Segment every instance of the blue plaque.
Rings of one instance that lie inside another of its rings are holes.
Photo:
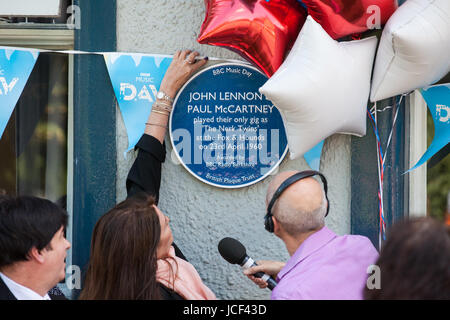
[[[257,90],[268,80],[266,76],[252,66],[235,63],[225,63],[205,68],[192,77],[182,88],[175,99],[174,106],[169,122],[170,139],[177,158],[186,169],[198,179],[208,184],[223,188],[236,188],[248,186],[262,180],[276,169],[287,153],[288,147],[286,135],[281,115],[274,105]]]

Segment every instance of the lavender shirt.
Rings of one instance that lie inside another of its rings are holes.
[[[271,296],[272,300],[288,300],[319,299],[323,300],[350,299],[354,300],[363,298],[363,290],[368,277],[367,268],[376,262],[379,254],[368,238],[356,235],[339,236],[326,227],[322,229],[309,236],[300,246],[288,261],[284,268],[279,273],[277,279],[278,284],[274,289]]]

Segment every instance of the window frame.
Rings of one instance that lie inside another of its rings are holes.
[[[78,266],[82,272],[86,270],[86,266],[89,259],[92,230],[99,217],[113,207],[116,203],[117,158],[116,153],[116,114],[117,104],[103,56],[95,54],[89,55],[69,55],[68,130],[68,166],[67,189],[67,210],[69,214],[69,224],[66,235],[72,245],[67,255],[66,266]],[[72,30],[59,25],[35,25],[36,29],[31,28],[28,24],[15,27],[5,25],[0,25],[0,45],[19,47],[58,50],[76,50],[96,52],[116,52],[116,0],[106,0],[86,1],[74,0],[72,4],[79,7],[81,18],[81,28]],[[81,290],[68,288],[64,293],[71,298],[76,298]]]
[[[73,50],[75,41],[75,34],[73,30],[65,29],[66,30],[42,29],[18,28],[6,28],[0,27],[0,46],[6,46],[26,48],[32,48],[54,50]],[[68,60],[68,125],[67,148],[67,211],[69,216],[68,225],[66,232],[66,237],[72,244],[73,234],[73,162],[74,157],[73,150],[74,131],[73,120],[73,111],[74,107],[73,100],[73,93],[74,85],[73,80],[74,60],[72,55],[69,55]],[[72,251],[70,248],[66,258],[66,266],[72,265]]]
[[[73,194],[73,222],[72,263],[80,267],[81,271],[85,271],[89,260],[91,240],[93,228],[100,217],[116,205],[117,158],[116,145],[116,117],[117,103],[103,56],[95,54],[83,55],[74,55],[73,96],[74,105],[73,112],[74,135]],[[115,52],[117,40],[116,31],[116,0],[104,0],[88,1],[74,0],[74,5],[79,6],[81,17],[81,28],[75,30],[75,50],[94,52]],[[77,298],[81,290],[72,290],[72,298]]]
[[[75,34],[74,30],[66,29],[52,29],[48,28],[42,29],[10,27],[0,26],[0,45],[5,46],[32,48],[56,50],[72,50],[74,47],[74,38]]]
[[[410,117],[409,140],[409,167],[412,168],[427,150],[427,105],[421,94],[418,90],[416,90],[409,95],[409,113]],[[427,167],[425,164],[408,173],[410,182],[409,193],[409,217],[423,217],[427,215]]]

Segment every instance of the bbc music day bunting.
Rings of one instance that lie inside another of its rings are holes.
[[[105,53],[104,57],[113,87],[127,131],[128,137],[128,151],[134,148],[145,130],[145,124],[151,111],[151,107],[156,98],[156,96],[165,73],[172,60],[172,56],[165,55],[151,54],[111,53]],[[324,141],[322,141],[304,155],[305,160],[313,170],[319,170],[322,151]]]
[[[2,136],[13,111],[33,69],[39,55],[39,51],[34,49],[27,49],[8,47],[0,47],[0,140]]]
[[[145,129],[145,123],[150,113],[152,105],[156,98],[156,94],[166,71],[172,60],[172,56],[167,55],[111,52],[113,53],[97,52],[67,51],[57,51],[26,48],[0,47],[0,140],[2,136],[16,104],[25,86],[37,60],[40,52],[54,52],[72,54],[103,54],[114,90],[125,124],[128,136],[128,150],[133,149]],[[411,171],[421,166],[450,142],[450,84],[442,84],[421,89],[421,93],[426,101],[435,125],[435,135],[431,145],[414,167],[407,171]],[[303,156],[312,169],[319,170],[323,141]]]
[[[106,64],[128,135],[128,151],[134,148],[145,130],[145,124],[150,114],[152,106],[164,76],[172,60],[172,56],[161,55],[139,54],[108,53],[104,55]]]
[[[313,171],[314,170],[319,171],[320,169],[320,163],[322,151],[323,150],[324,140],[323,140],[307,152],[304,154],[304,158],[307,163]]]
[[[145,124],[150,113],[162,80],[172,60],[172,55],[132,53],[67,51],[6,47],[0,47],[0,139],[40,53],[51,52],[66,54],[92,54],[103,55],[128,135],[128,151],[134,148],[145,130]],[[319,170],[321,154],[324,142],[322,141],[304,155],[307,164],[314,170]],[[214,57],[209,60],[219,60]]]
[[[414,170],[425,163],[450,142],[450,83],[446,84],[436,85],[421,89],[420,91],[427,104],[429,110],[433,118],[435,133],[431,144],[424,154],[419,160],[415,166],[406,172]]]
[[[165,73],[172,60],[172,56],[165,55],[151,54],[111,53],[105,53],[104,56],[107,67],[114,90],[124,121],[128,136],[128,151],[134,148],[145,130],[145,124],[151,111],[151,107],[156,98],[156,96]],[[322,150],[324,141],[322,141],[304,155],[305,160],[313,170],[319,170]]]

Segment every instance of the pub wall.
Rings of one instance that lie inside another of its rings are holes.
[[[162,181],[159,206],[171,219],[170,223],[175,241],[191,263],[195,266],[203,280],[216,294],[219,299],[270,299],[270,290],[260,289],[244,276],[238,266],[229,264],[222,259],[217,250],[217,244],[224,237],[229,236],[240,240],[246,246],[248,254],[256,260],[267,259],[286,261],[289,257],[282,241],[264,230],[263,219],[265,212],[265,193],[272,176],[252,186],[239,189],[222,189],[205,184],[194,177],[172,159],[172,145],[166,136],[167,158],[163,166]],[[196,41],[205,13],[204,0],[117,0],[117,52],[130,52],[171,54],[180,49],[194,49],[206,56],[224,59],[242,60],[241,57],[226,49],[207,45],[200,45]],[[320,169],[327,177],[329,185],[330,213],[326,219],[326,225],[338,234],[350,234],[350,136],[342,135],[335,135],[325,140]],[[126,198],[125,182],[127,174],[135,158],[134,151],[124,154],[127,147],[127,135],[121,114],[117,108],[117,203]],[[289,153],[280,166],[280,171],[309,169],[304,159],[289,160]]]

